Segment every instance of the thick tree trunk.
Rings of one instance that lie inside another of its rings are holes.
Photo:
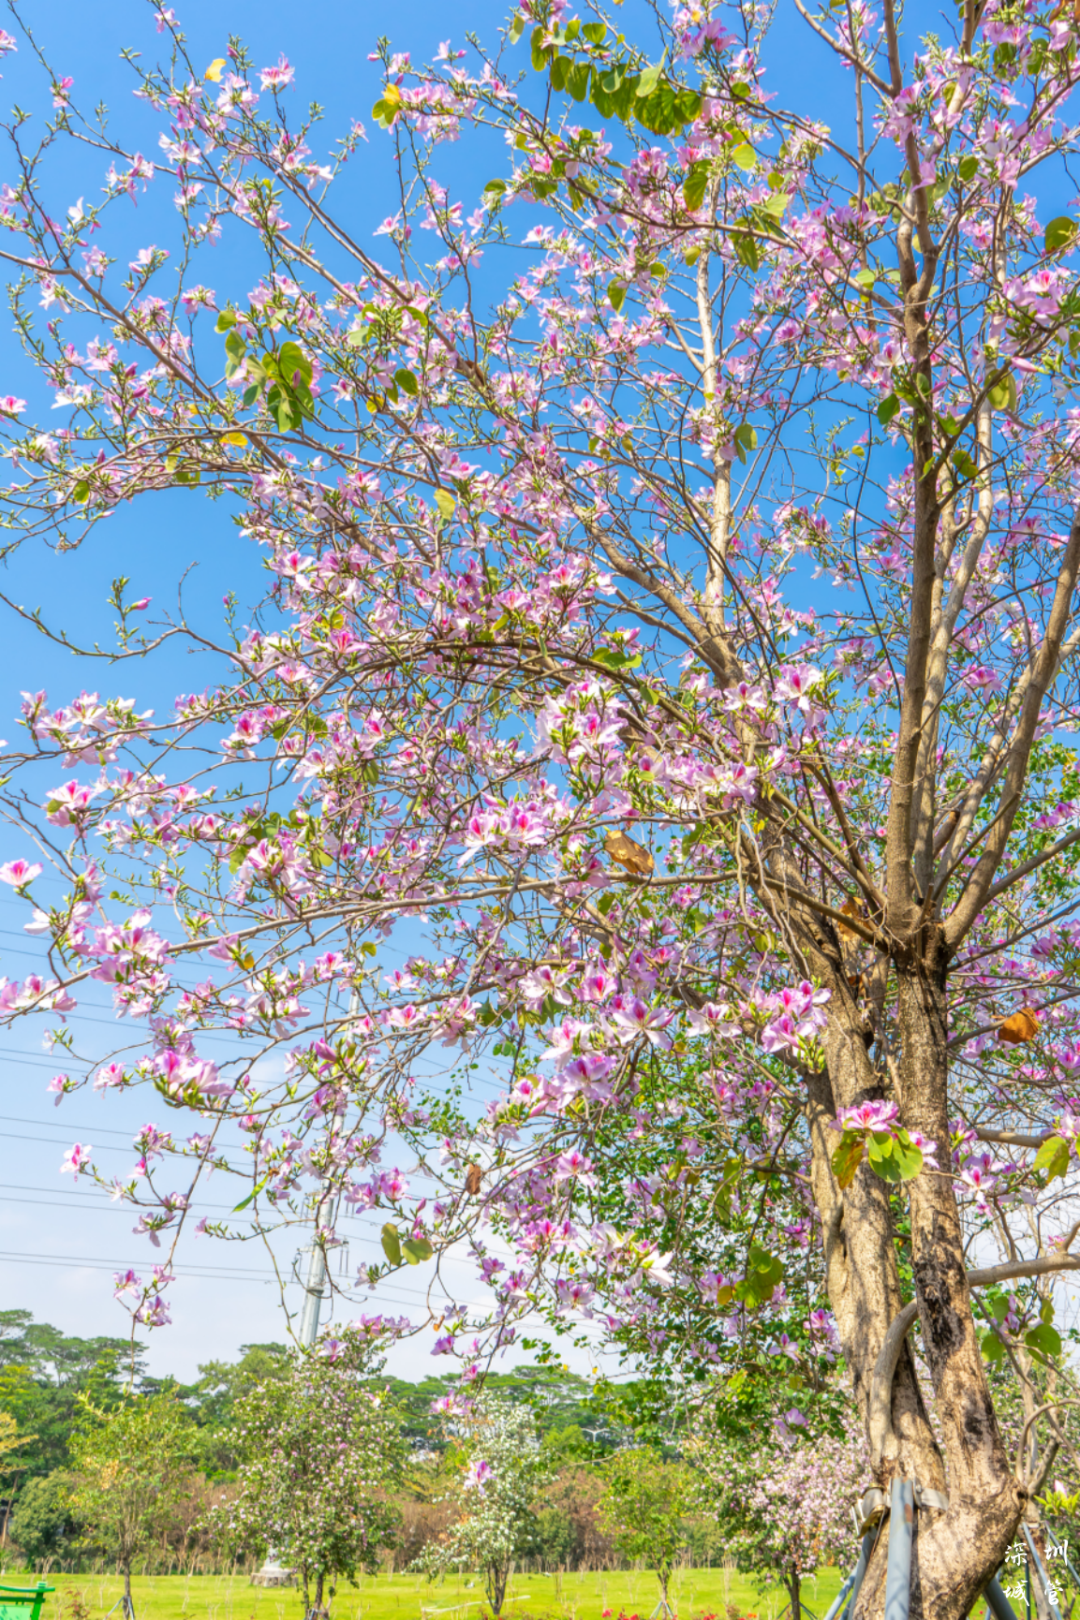
[[[922,1508],[917,1512],[911,1588],[911,1620],[963,1620],[998,1567],[1016,1531],[1024,1500],[1002,1445],[973,1320],[959,1216],[950,1176],[947,1073],[946,954],[939,938],[931,936],[918,960],[898,966],[901,1114],[905,1128],[919,1130],[936,1142],[942,1172],[925,1171],[907,1185],[911,1223],[912,1260],[924,1351],[933,1387],[936,1418],[943,1445],[945,1470],[935,1447],[932,1456],[897,1424],[879,1472],[884,1487],[896,1473],[948,1495],[948,1510]],[[888,1534],[880,1538],[865,1579],[853,1620],[877,1620],[883,1615]]]
[[[915,938],[905,956],[899,937],[891,953],[899,997],[898,1098],[902,1125],[935,1141],[942,1172],[925,1170],[905,1187],[911,1222],[912,1263],[922,1331],[942,1449],[930,1425],[911,1350],[903,1344],[887,1399],[888,1432],[882,1454],[873,1458],[878,1483],[886,1492],[897,1475],[948,1498],[948,1509],[919,1508],[916,1519],[909,1620],[963,1620],[997,1569],[1016,1531],[1024,1499],[1001,1442],[972,1315],[959,1216],[950,1175],[946,977],[949,953],[939,926],[931,922]],[[887,1334],[903,1306],[890,1187],[863,1161],[847,1189],[839,1189],[830,1162],[839,1138],[830,1123],[842,1108],[886,1096],[888,1081],[869,1055],[875,1034],[864,1022],[845,964],[844,948],[834,929],[801,903],[802,875],[777,835],[768,852],[768,881],[761,890],[783,909],[785,926],[795,933],[807,972],[831,991],[824,1045],[825,1071],[806,1074],[808,1121],[812,1144],[811,1185],[822,1223],[827,1287],[859,1409],[869,1430],[876,1368]],[[884,1610],[888,1534],[877,1539],[852,1620],[881,1620]],[[897,897],[906,918],[906,890]]]

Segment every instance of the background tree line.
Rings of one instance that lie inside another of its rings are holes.
[[[158,1467],[157,1498],[134,1562],[149,1573],[207,1572],[258,1564],[258,1550],[229,1551],[208,1525],[210,1515],[236,1498],[241,1459],[237,1439],[237,1404],[286,1378],[291,1356],[285,1343],[244,1344],[235,1362],[207,1361],[192,1384],[148,1374],[142,1349],[118,1338],[74,1338],[20,1310],[0,1311],[0,1412],[13,1422],[20,1442],[0,1460],[4,1567],[72,1571],[118,1566],[118,1538],[100,1534],[100,1504],[84,1478],[97,1456],[93,1440],[126,1405],[157,1412],[158,1439],[170,1467]],[[662,1389],[646,1380],[614,1388],[594,1386],[559,1365],[534,1365],[488,1375],[486,1391],[529,1409],[545,1457],[545,1487],[517,1556],[544,1568],[614,1568],[627,1561],[599,1506],[606,1486],[597,1465],[628,1445],[646,1444],[664,1468],[679,1471],[679,1422]],[[411,1382],[379,1375],[371,1381],[389,1394],[403,1461],[389,1490],[398,1523],[382,1554],[387,1566],[404,1570],[445,1532],[453,1516],[448,1497],[465,1453],[432,1412],[432,1404],[453,1386],[450,1375]],[[699,1564],[719,1556],[719,1535],[703,1516],[687,1513],[684,1539],[686,1555]],[[154,1436],[143,1440],[153,1475]]]
[[[784,1580],[797,1614],[802,1579],[824,1563],[847,1560],[855,1550],[853,1507],[868,1482],[867,1454],[837,1377],[801,1393],[768,1359],[695,1395],[655,1379],[592,1384],[551,1361],[488,1374],[474,1402],[449,1375],[410,1382],[386,1377],[379,1343],[354,1326],[302,1353],[278,1343],[244,1345],[236,1362],[206,1362],[191,1385],[147,1375],[141,1349],[119,1340],[70,1338],[22,1311],[0,1312],[0,1469],[4,1483],[2,1547],[6,1566],[42,1572],[115,1568],[129,1585],[132,1574],[253,1570],[272,1547],[297,1571],[308,1609],[325,1610],[339,1580],[379,1568],[440,1574],[453,1567],[481,1571],[494,1614],[499,1614],[511,1569],[612,1569],[637,1564],[655,1570],[663,1597],[674,1565],[728,1562]],[[1075,1420],[1048,1465],[1041,1505],[1051,1525],[1067,1532],[1078,1508]],[[1022,1390],[1002,1362],[989,1371],[1012,1434],[1024,1424]]]

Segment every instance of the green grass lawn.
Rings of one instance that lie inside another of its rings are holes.
[[[244,1576],[136,1577],[132,1581],[136,1620],[303,1620],[302,1595],[295,1591],[254,1588]],[[657,1578],[648,1572],[624,1572],[521,1576],[512,1580],[504,1610],[505,1620],[601,1620],[605,1610],[647,1620],[658,1600]],[[342,1582],[332,1605],[333,1620],[478,1620],[487,1607],[480,1579],[464,1574],[433,1583],[415,1575],[361,1576],[356,1588]],[[787,1603],[781,1587],[715,1570],[680,1570],[672,1579],[671,1598],[679,1620],[698,1620],[707,1614],[726,1620],[728,1604],[760,1620],[778,1620]],[[41,1620],[103,1620],[122,1593],[122,1581],[115,1576],[57,1575],[46,1578],[58,1590],[47,1599]],[[841,1575],[830,1568],[804,1585],[803,1602],[820,1618],[838,1591]],[[31,1586],[36,1578],[9,1574],[1,1578],[3,1584]]]

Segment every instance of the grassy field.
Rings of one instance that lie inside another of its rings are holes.
[[[136,1577],[132,1583],[136,1620],[303,1620],[302,1595],[296,1591],[255,1589],[244,1576]],[[602,1620],[605,1612],[648,1620],[659,1598],[654,1574],[626,1572],[523,1576],[512,1581],[504,1611],[505,1620]],[[413,1575],[360,1577],[357,1587],[341,1584],[332,1605],[333,1620],[476,1620],[488,1612],[480,1579],[466,1575],[434,1583]],[[717,1570],[681,1570],[672,1579],[671,1598],[679,1620],[727,1619],[728,1607],[759,1620],[778,1620],[787,1605],[783,1589]],[[48,1576],[56,1591],[47,1599],[41,1620],[103,1620],[121,1596],[122,1582],[113,1576]],[[830,1568],[805,1585],[802,1599],[815,1616],[822,1617],[839,1588],[840,1573]],[[0,1584],[33,1586],[35,1578],[8,1574]]]

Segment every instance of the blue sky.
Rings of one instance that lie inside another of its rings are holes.
[[[131,1133],[149,1117],[159,1117],[152,1098],[81,1095],[56,1109],[45,1087],[61,1064],[41,1049],[39,1033],[26,1026],[5,1037],[0,1095],[0,1296],[5,1307],[22,1307],[74,1334],[125,1333],[127,1320],[111,1299],[110,1273],[131,1264],[145,1272],[152,1258],[147,1241],[132,1235],[132,1215],[58,1173],[63,1154],[74,1140],[90,1140],[105,1169],[131,1166]],[[111,578],[127,573],[137,592],[171,604],[179,575],[193,562],[185,599],[215,623],[226,589],[253,598],[259,585],[253,551],[237,538],[222,509],[177,492],[151,506],[122,511],[80,551],[59,557],[40,549],[20,555],[0,573],[0,590],[25,606],[46,605],[54,619],[87,638],[107,635],[112,616],[105,603]],[[327,108],[326,142],[358,116],[366,123],[379,81],[366,55],[390,22],[381,7],[317,0],[295,8],[270,0],[197,1],[177,8],[197,61],[223,55],[229,33],[243,36],[261,63],[285,52],[298,68],[299,99],[319,98]],[[267,1257],[251,1247],[227,1251],[205,1239],[186,1244],[182,1283],[175,1291],[174,1326],[150,1339],[150,1367],[191,1378],[200,1360],[234,1355],[242,1342],[283,1337],[280,1308]],[[38,40],[58,72],[73,76],[77,96],[109,102],[116,127],[126,129],[142,110],[130,100],[134,77],[119,52],[132,44],[151,60],[161,47],[149,7],[134,0],[51,1],[29,8]],[[46,687],[58,700],[94,678],[35,631],[4,618],[0,652],[0,733],[11,737],[21,689]],[[149,675],[136,671],[96,671],[102,690],[138,691],[140,703],[163,705],[176,691],[205,685],[209,671],[170,664]],[[447,32],[445,7],[407,0],[393,8],[393,30],[421,56],[432,52]],[[44,109],[43,78],[24,49],[6,62],[0,105]],[[36,952],[20,930],[25,910],[7,891],[0,898],[0,935],[8,974],[31,971]],[[111,1041],[112,1021],[103,987],[83,1000],[78,1022],[84,1038],[104,1053]],[[353,197],[374,226],[388,209],[367,153],[357,167]],[[8,331],[0,334],[4,386],[33,399],[32,378]],[[454,7],[454,30],[488,24],[500,14],[492,5],[460,3]],[[134,229],[167,239],[172,220],[153,217],[153,198],[144,202]],[[377,1234],[354,1222],[349,1264],[370,1256]],[[67,203],[93,181],[89,173],[54,177]],[[398,1313],[417,1303],[414,1291],[389,1288],[382,1307]],[[417,1374],[428,1370],[427,1346],[402,1353]],[[287,1271],[296,1241],[278,1245]],[[233,1202],[222,1188],[216,1202]]]
[[[81,1094],[56,1108],[45,1087],[63,1063],[42,1049],[39,1031],[27,1025],[4,1037],[0,1097],[0,1294],[4,1307],[23,1307],[72,1334],[126,1333],[127,1318],[112,1301],[111,1272],[132,1265],[144,1275],[156,1257],[145,1239],[132,1235],[132,1214],[59,1172],[62,1156],[75,1140],[90,1141],[105,1172],[131,1167],[133,1131],[161,1113],[153,1097]],[[196,493],[178,491],[137,508],[121,510],[79,550],[59,557],[41,548],[25,549],[0,571],[0,591],[26,607],[41,606],[81,642],[108,641],[113,615],[106,605],[109,582],[120,573],[132,577],[132,593],[172,606],[178,580],[191,563],[184,604],[213,629],[220,624],[222,595],[230,589],[249,601],[261,590],[255,550],[237,536],[222,506],[211,506]],[[366,58],[378,35],[392,29],[395,44],[425,58],[449,35],[462,44],[467,27],[492,35],[503,8],[476,0],[447,9],[424,0],[404,0],[392,8],[319,0],[295,8],[273,0],[199,0],[176,8],[197,63],[223,54],[229,34],[241,35],[260,64],[285,53],[297,68],[299,103],[317,97],[326,109],[325,146],[359,117],[366,125],[378,88],[378,71]],[[228,1250],[206,1238],[185,1241],[172,1300],[173,1327],[148,1337],[150,1370],[192,1378],[200,1361],[233,1356],[244,1342],[284,1337],[280,1306],[268,1257],[252,1245]],[[158,127],[130,97],[135,78],[119,52],[133,45],[150,61],[162,48],[149,7],[132,0],[65,1],[32,7],[36,37],[58,74],[73,76],[75,96],[88,105],[105,99],[117,130]],[[5,615],[0,643],[0,736],[13,737],[20,690],[45,688],[58,704],[83,685],[138,696],[139,707],[166,708],[176,691],[202,688],[212,672],[198,661],[167,660],[150,669],[82,668],[32,628]],[[347,207],[356,208],[364,236],[393,208],[380,160],[383,137],[375,129],[348,176]],[[49,106],[43,76],[24,47],[5,63],[0,102],[41,111]],[[33,970],[35,943],[20,932],[27,909],[7,891],[0,895],[0,939],[9,976]],[[77,1023],[83,1048],[103,1057],[116,1040],[106,992],[100,985],[81,998]],[[131,220],[132,244],[171,240],[175,222],[166,190],[159,186]],[[34,378],[8,330],[0,332],[0,392],[14,391],[36,403]],[[97,156],[80,168],[51,175],[58,211],[101,183]],[[377,1220],[351,1222],[349,1267],[377,1254]],[[395,1353],[395,1372],[419,1377],[432,1369],[426,1340]],[[408,1279],[379,1293],[378,1308],[397,1314],[420,1302]],[[237,1194],[210,1186],[207,1202],[229,1209]],[[288,1275],[296,1238],[276,1244],[278,1260]],[[231,261],[220,279],[233,281],[245,268]],[[290,1306],[299,1308],[299,1288],[291,1286]],[[476,191],[490,175],[477,172]]]

